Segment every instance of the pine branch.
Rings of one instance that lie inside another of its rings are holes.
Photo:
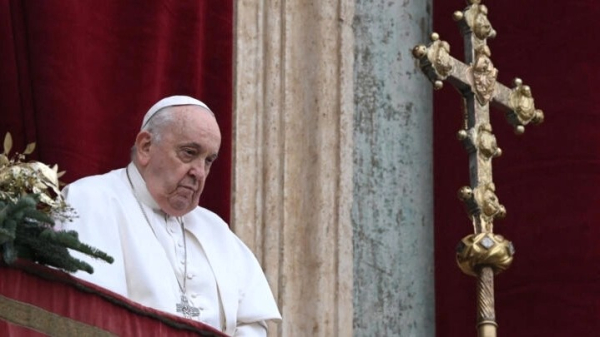
[[[8,200],[0,201],[0,243],[4,261],[8,264],[14,263],[18,257],[28,259],[35,262],[56,267],[68,272],[74,272],[80,270],[93,274],[93,268],[87,263],[70,255],[69,249],[75,250],[92,257],[111,263],[115,260],[106,253],[79,241],[77,232],[73,231],[53,230],[54,221],[48,214],[36,208],[40,198],[36,195],[24,195],[15,202]]]
[[[100,259],[110,263],[114,262],[113,258],[104,252],[97,249],[79,241],[78,237],[78,233],[75,231],[64,231],[66,230],[55,231],[51,229],[46,229],[40,234],[40,238],[53,242],[60,245],[83,253],[92,257]]]
[[[23,246],[32,252],[32,260],[41,264],[54,266],[68,272],[75,272],[79,270],[85,271],[89,273],[93,273],[93,268],[87,263],[71,256],[67,248],[52,243],[35,237],[20,237],[19,242],[20,246]]]
[[[15,262],[17,258],[17,253],[14,247],[13,241],[8,241],[3,244],[2,245],[2,256],[6,264],[11,264]]]

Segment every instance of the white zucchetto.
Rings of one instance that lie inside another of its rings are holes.
[[[141,129],[143,129],[151,118],[159,111],[164,108],[173,106],[190,105],[194,105],[199,106],[209,111],[211,111],[206,104],[194,98],[187,96],[179,95],[164,98],[159,101],[152,106],[144,116],[142,125]]]

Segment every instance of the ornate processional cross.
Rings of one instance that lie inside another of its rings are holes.
[[[459,266],[465,273],[477,277],[477,323],[479,336],[492,337],[496,336],[496,324],[494,304],[493,276],[509,267],[513,259],[514,249],[511,242],[493,232],[493,219],[505,217],[506,209],[498,202],[492,177],[492,159],[501,155],[501,150],[497,145],[490,121],[489,109],[491,105],[505,112],[508,120],[513,126],[517,134],[523,134],[525,125],[542,123],[544,117],[543,112],[535,108],[530,88],[519,79],[514,80],[515,87],[511,89],[496,81],[498,72],[491,60],[491,53],[486,41],[496,35],[487,17],[488,11],[482,0],[469,0],[469,6],[462,12],[458,11],[454,13],[454,20],[458,22],[465,43],[465,64],[449,55],[449,43],[439,39],[439,35],[434,32],[431,36],[432,43],[428,46],[422,45],[415,46],[412,53],[418,61],[420,68],[434,84],[434,89],[442,89],[444,79],[454,86],[464,97],[464,128],[458,132],[458,137],[465,147],[469,155],[470,187],[462,187],[459,191],[459,198],[464,201],[474,227],[474,233],[462,239],[457,248],[457,261]]]

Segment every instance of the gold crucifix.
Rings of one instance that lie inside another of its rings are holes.
[[[508,120],[513,126],[517,134],[522,134],[527,124],[540,124],[544,118],[543,112],[535,108],[530,88],[519,79],[514,80],[515,87],[511,89],[496,81],[498,73],[491,60],[491,53],[486,41],[496,35],[487,16],[488,10],[481,0],[468,0],[469,5],[465,10],[454,12],[454,20],[458,22],[465,43],[465,64],[449,55],[450,47],[448,43],[439,39],[437,32],[431,35],[432,42],[429,46],[417,45],[412,52],[423,72],[434,84],[434,89],[442,89],[444,80],[451,83],[464,97],[464,126],[458,133],[458,137],[465,147],[469,155],[470,185],[459,189],[459,198],[463,200],[474,227],[474,233],[462,239],[457,248],[457,262],[462,271],[477,278],[477,327],[479,336],[495,337],[497,328],[494,305],[494,275],[509,267],[513,259],[514,249],[511,242],[493,232],[493,222],[495,218],[503,218],[507,210],[498,202],[492,177],[492,159],[501,155],[502,151],[497,145],[490,121],[489,109],[491,105],[505,112]]]

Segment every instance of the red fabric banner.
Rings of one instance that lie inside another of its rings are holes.
[[[145,336],[202,336],[225,337],[222,333],[204,324],[161,312],[130,301],[123,297],[54,269],[47,268],[27,261],[19,261],[14,266],[8,267],[0,262],[0,335],[13,337],[26,336]]]
[[[507,208],[507,218],[495,221],[494,231],[505,236],[515,244],[516,254],[512,267],[495,278],[498,336],[542,336],[546,337],[595,336],[600,326],[597,317],[600,310],[600,266],[596,263],[600,255],[597,240],[600,236],[600,152],[596,146],[600,143],[600,96],[595,94],[594,76],[600,72],[600,65],[595,58],[600,50],[593,37],[600,27],[600,2],[590,0],[566,1],[546,1],[524,0],[511,2],[483,1],[489,11],[488,16],[498,36],[488,41],[495,67],[499,70],[499,81],[512,88],[512,78],[521,77],[524,83],[531,86],[537,108],[544,110],[546,121],[538,126],[528,126],[524,135],[516,136],[500,111],[491,110],[494,132],[503,155],[493,160],[494,179],[499,200]],[[467,153],[456,139],[456,133],[461,126],[461,96],[447,84],[443,90],[434,92],[435,231],[437,337],[475,336],[476,299],[475,279],[460,272],[455,261],[455,247],[461,238],[474,231],[461,202],[456,197],[459,187],[469,184]],[[452,16],[453,11],[464,9],[465,1],[434,1],[434,31],[451,44],[451,54],[462,61],[464,55],[462,39]]]
[[[165,96],[177,94],[190,95],[202,100],[214,111],[221,128],[223,139],[219,159],[213,167],[200,203],[229,221],[231,154],[233,1],[177,0],[96,1],[92,0],[1,0],[0,5],[0,72],[0,137],[11,131],[15,141],[14,150],[22,151],[28,142],[37,142],[34,158],[67,171],[63,179],[66,184],[83,176],[103,173],[126,165],[129,161],[129,150],[141,125],[142,117],[154,103]]]

